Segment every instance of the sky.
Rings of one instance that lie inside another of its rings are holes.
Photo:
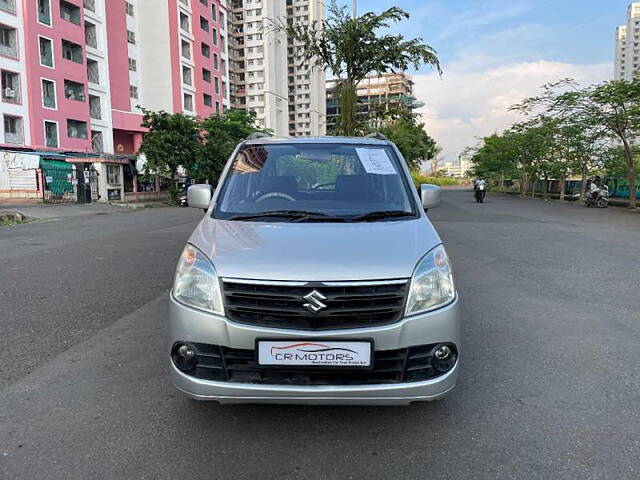
[[[420,37],[437,51],[444,72],[441,78],[428,67],[413,73],[416,97],[427,104],[420,111],[428,132],[443,147],[443,161],[455,161],[465,147],[477,144],[480,137],[505,129],[519,119],[518,115],[508,111],[508,107],[528,96],[535,95],[543,84],[570,76],[586,86],[613,78],[614,31],[617,26],[626,23],[627,0],[358,0],[358,12],[379,11],[398,5],[410,14],[410,19],[391,29],[408,37]],[[351,6],[351,0],[339,1]]]

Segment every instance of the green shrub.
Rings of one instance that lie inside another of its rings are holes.
[[[459,185],[459,179],[454,178],[450,177],[434,177],[422,175],[420,172],[412,172],[411,174],[414,182],[417,187],[421,184],[432,184],[440,186],[448,186]]]

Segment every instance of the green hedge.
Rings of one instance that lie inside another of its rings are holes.
[[[421,184],[432,184],[440,186],[446,186],[459,185],[459,180],[455,178],[447,177],[435,177],[427,176],[423,175],[418,172],[412,172],[412,177],[415,184],[417,187]]]

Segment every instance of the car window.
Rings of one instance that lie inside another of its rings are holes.
[[[286,144],[247,146],[239,151],[223,184],[214,214],[218,218],[230,218],[243,215],[284,210],[312,212],[346,219],[372,212],[389,211],[400,211],[415,212],[409,185],[393,149],[385,145],[329,144]]]

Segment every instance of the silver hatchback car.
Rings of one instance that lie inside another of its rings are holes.
[[[206,209],[206,214],[193,233],[179,261],[170,298],[169,356],[174,384],[191,398],[229,403],[277,403],[390,405],[439,399],[455,387],[460,361],[460,314],[451,266],[443,244],[424,212],[440,204],[440,188],[422,184],[419,196],[399,150],[385,138],[289,138],[257,138],[241,142],[229,161],[214,194],[208,185],[193,185],[188,192],[189,206]]]

